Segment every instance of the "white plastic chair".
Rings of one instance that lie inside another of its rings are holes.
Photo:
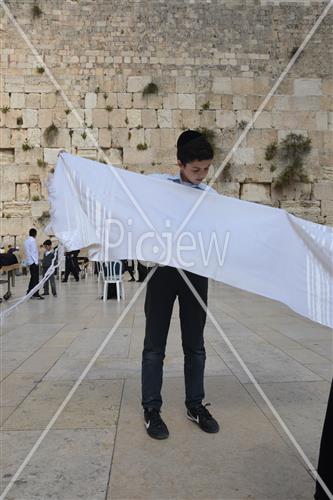
[[[108,284],[112,284],[112,283],[116,285],[117,301],[120,301],[120,298],[123,299],[125,298],[124,290],[124,286],[122,278],[122,262],[118,260],[119,261],[105,262],[101,265],[102,269],[104,282],[103,293],[103,301],[106,301],[107,297],[107,290]]]

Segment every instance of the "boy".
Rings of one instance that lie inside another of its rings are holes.
[[[54,251],[52,248],[52,243],[50,239],[48,239],[44,241],[43,246],[45,250],[42,261],[42,266],[43,276],[45,276],[47,269],[51,266],[54,256]],[[55,277],[54,272],[45,283],[44,286],[44,291],[43,296],[49,295],[49,281],[51,285],[51,290],[54,297],[58,296],[57,295],[56,288]]]
[[[206,318],[206,314],[176,268],[159,265],[148,282],[145,303],[146,326],[143,352],[142,357],[142,401],[146,429],[149,436],[156,439],[166,439],[169,434],[168,428],[160,416],[160,411],[162,403],[161,393],[163,373],[163,363],[167,338],[174,302],[178,295],[183,349],[184,353],[184,365],[187,417],[194,422],[204,431],[210,433],[218,432],[219,426],[217,422],[202,403],[204,396],[204,369],[206,356],[205,351],[203,334]],[[201,183],[207,175],[213,158],[213,149],[203,135],[195,131],[188,130],[181,134],[177,142],[177,163],[179,167],[179,175],[174,176],[166,174],[159,175],[168,180],[202,190],[211,190],[208,186]],[[188,278],[206,305],[207,304],[208,278],[185,271]]]

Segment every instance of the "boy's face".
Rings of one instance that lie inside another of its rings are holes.
[[[52,248],[52,246],[50,245],[44,245],[44,249],[45,247],[46,251],[50,251]]]
[[[212,158],[208,160],[195,160],[186,164],[185,167],[178,159],[177,163],[180,169],[180,173],[182,180],[186,182],[190,182],[194,184],[200,184],[206,177],[208,173],[210,166],[212,162]]]

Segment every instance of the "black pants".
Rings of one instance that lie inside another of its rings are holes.
[[[185,403],[188,408],[200,404],[204,397],[204,370],[206,358],[203,335],[206,318],[205,312],[175,267],[158,267],[148,282],[147,287],[145,304],[146,326],[142,363],[142,404],[144,408],[155,408],[159,410],[162,404],[161,392],[163,375],[163,364],[168,333],[174,302],[178,295],[184,362],[185,388],[186,396]],[[186,271],[187,276],[206,305],[207,303],[208,279]]]
[[[333,492],[333,479],[332,470],[333,448],[333,431],[332,427],[333,423],[333,381],[332,383],[328,403],[321,441],[318,468],[318,474],[324,482],[332,494]],[[329,498],[318,482],[317,482],[316,487],[315,500],[327,500]]]
[[[39,266],[36,264],[32,264],[29,266],[30,274],[30,279],[27,293],[28,293],[38,284],[39,280]],[[36,291],[33,296],[38,297],[39,295],[39,291]]]
[[[65,256],[65,270],[64,281],[67,281],[70,274],[73,274],[74,277],[77,282],[79,279],[79,269],[80,269],[77,262],[77,257],[74,256],[70,254]]]

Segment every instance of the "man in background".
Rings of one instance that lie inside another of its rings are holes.
[[[37,231],[34,227],[29,230],[29,236],[24,242],[24,247],[26,259],[26,262],[29,267],[30,273],[30,279],[28,288],[27,293],[28,293],[38,284],[39,280],[39,266],[38,249],[36,241]],[[42,300],[44,299],[37,290],[31,298],[34,298]]]

